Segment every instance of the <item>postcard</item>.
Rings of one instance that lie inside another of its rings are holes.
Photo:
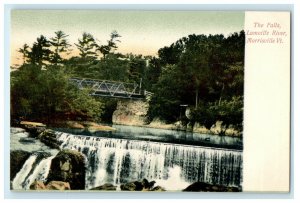
[[[88,192],[110,191],[115,192],[129,191],[160,192],[289,192],[290,176],[290,12],[208,11],[102,10],[34,10],[12,9],[11,13],[10,52],[10,186],[11,191],[27,191],[72,190]]]

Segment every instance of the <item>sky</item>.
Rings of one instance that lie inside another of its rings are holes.
[[[30,46],[35,42],[37,37],[44,35],[49,39],[54,36],[54,32],[61,30],[69,35],[68,40],[73,46],[73,55],[77,55],[78,51],[74,44],[77,43],[83,32],[87,32],[93,35],[97,39],[99,44],[105,44],[110,37],[110,33],[115,29],[121,36],[118,51],[124,54],[129,53],[147,55],[157,55],[158,50],[164,46],[168,46],[179,39],[190,34],[223,34],[227,36],[232,33],[241,31],[244,26],[244,12],[200,11],[159,11],[97,10],[12,10],[11,15],[11,33],[10,38],[11,42],[11,65],[22,64],[22,56],[16,51],[26,43]]]

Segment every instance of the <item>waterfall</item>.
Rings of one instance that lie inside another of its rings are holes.
[[[106,183],[112,183],[116,185],[145,178],[149,180],[154,180],[162,186],[163,184],[166,189],[174,190],[177,189],[181,190],[189,184],[199,181],[214,184],[229,186],[240,186],[242,181],[242,152],[238,150],[221,149],[197,146],[172,144],[168,143],[120,139],[83,136],[57,132],[57,140],[61,143],[60,147],[79,151],[86,156],[86,190]]]
[[[32,169],[33,164],[36,160],[37,156],[35,155],[36,154],[32,155],[27,159],[22,168],[16,175],[16,176],[13,180],[12,187],[13,185],[13,189],[23,189],[24,177],[25,177],[29,174]]]
[[[27,159],[22,168],[16,175],[16,176],[13,180],[12,187],[13,185],[13,189],[29,189],[30,185],[35,181],[45,181],[49,173],[50,168],[52,159],[56,156],[55,155],[48,157],[40,159],[40,156],[44,156],[41,154],[37,153],[33,154]]]

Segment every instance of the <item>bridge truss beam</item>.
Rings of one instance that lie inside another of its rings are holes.
[[[70,78],[69,81],[76,85],[79,89],[90,89],[90,95],[93,96],[107,97],[126,98],[143,98],[148,97],[153,93],[151,93],[147,91],[141,91],[141,87],[138,84],[134,83],[129,83],[113,81],[103,80],[88,79],[76,78]]]

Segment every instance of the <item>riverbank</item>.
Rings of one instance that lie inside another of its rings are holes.
[[[21,121],[18,126],[27,129],[29,132],[38,134],[40,133],[48,127],[59,128],[69,128],[86,130],[90,132],[105,131],[109,132],[110,131],[115,131],[116,129],[110,126],[96,123],[97,122],[87,121],[71,121],[59,120],[54,121],[56,122],[52,122],[47,125],[43,123],[39,122],[25,121]]]
[[[152,128],[161,129],[181,131],[191,132],[205,134],[217,135],[238,137],[242,137],[242,132],[230,126],[225,130],[222,125],[222,121],[218,121],[209,129],[197,122],[193,123],[192,121],[186,120],[187,123],[183,123],[179,121],[172,123],[167,123],[155,117],[150,123],[147,119],[147,115],[149,107],[149,103],[145,101],[139,101],[141,100],[135,101],[130,100],[128,101],[118,101],[117,106],[115,110],[112,115],[112,124],[131,126],[136,126],[148,128]]]
[[[221,136],[220,133],[222,129],[222,123],[221,121],[217,121],[215,125],[210,129],[208,129],[202,125],[196,122],[193,126],[189,122],[187,125],[183,125],[180,121],[178,121],[174,123],[168,124],[158,119],[154,119],[153,121],[148,124],[135,123],[129,122],[131,123],[123,122],[114,122],[113,124],[128,126],[133,126],[149,128],[160,129],[169,130],[182,131],[196,133],[213,135],[214,136]],[[228,127],[222,136],[238,137],[242,137],[242,132],[235,129],[231,127]]]

